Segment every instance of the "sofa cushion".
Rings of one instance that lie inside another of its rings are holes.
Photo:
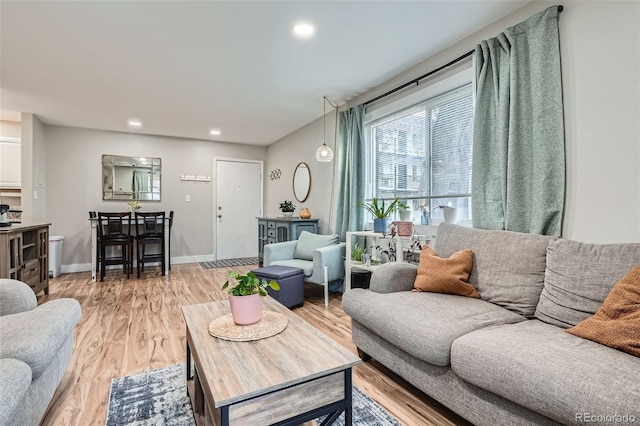
[[[615,284],[634,266],[640,265],[640,244],[587,244],[564,239],[557,239],[549,244],[547,255],[547,264],[543,290],[534,316],[545,322],[562,327],[567,328],[575,325],[596,313]]]
[[[34,309],[37,305],[37,299],[32,289],[26,284],[17,280],[1,278],[0,281],[0,316],[23,312]]]
[[[294,257],[298,259],[309,260],[313,260],[313,251],[319,248],[338,243],[339,239],[338,235],[333,234],[331,235],[322,235],[311,233],[307,231],[302,231],[297,241]]]
[[[356,321],[389,342],[416,358],[437,366],[447,366],[450,362],[451,343],[462,335],[481,328],[523,321],[524,317],[493,304],[477,299],[446,294],[408,291],[383,294],[363,289],[354,289],[345,293],[342,300],[344,311]]]
[[[587,339],[618,349],[640,358],[640,267],[634,267],[613,288],[596,314],[590,317],[573,327],[566,330],[570,334]]]
[[[305,276],[308,277],[312,275],[313,271],[313,262],[309,260],[295,259],[286,260],[276,261],[271,262],[270,266],[283,266],[302,269]]]
[[[15,411],[19,409],[29,409],[20,405],[23,401],[23,397],[26,393],[32,381],[32,375],[31,370],[28,365],[21,361],[11,358],[0,359],[0,425],[9,425]]]
[[[471,249],[474,255],[473,265],[468,282],[478,290],[481,299],[491,302],[528,317],[533,317],[544,282],[546,250],[549,243],[554,237],[504,231],[480,230],[444,223],[439,226],[434,248],[440,256],[447,257],[458,250]]]
[[[580,423],[576,416],[582,413],[601,415],[608,414],[631,414],[640,420],[640,360],[630,355],[587,340],[570,335],[562,329],[537,320],[531,320],[519,323],[478,330],[460,337],[453,344],[451,356],[452,369],[461,378],[476,386],[499,395],[565,424]]]
[[[430,246],[424,246],[421,251],[417,274],[414,284],[414,291],[419,291],[452,294],[470,297],[479,298],[479,295],[474,287],[467,282],[472,267],[473,257],[472,250],[462,250],[457,252],[446,258],[439,257],[435,251]]]
[[[81,309],[79,304],[75,299],[65,298],[47,302],[30,311],[0,317],[0,358],[16,358],[28,364],[32,371],[32,379],[37,379],[57,355],[58,351],[68,338],[73,335],[73,331],[81,316]]]

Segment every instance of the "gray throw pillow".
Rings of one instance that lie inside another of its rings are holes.
[[[339,239],[338,235],[322,235],[311,233],[307,231],[303,231],[299,236],[294,255],[296,259],[313,260],[313,250],[338,243]]]
[[[544,287],[534,317],[550,324],[565,328],[572,327],[596,313],[611,290],[632,267],[640,265],[640,244],[635,243],[623,244],[588,244],[562,239],[550,242],[547,252],[547,265],[545,275]]]

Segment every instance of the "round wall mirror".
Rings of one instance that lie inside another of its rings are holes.
[[[297,165],[297,166],[294,172],[293,181],[293,189],[295,198],[299,202],[304,202],[308,197],[310,192],[311,184],[311,176],[309,167],[306,163],[302,162]]]

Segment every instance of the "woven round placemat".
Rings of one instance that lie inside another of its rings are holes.
[[[235,324],[231,314],[225,315],[216,319],[209,324],[208,331],[213,336],[224,340],[235,341],[252,341],[267,338],[282,332],[286,328],[288,323],[288,319],[285,315],[271,311],[264,311],[261,320],[254,324],[248,325],[239,325]]]

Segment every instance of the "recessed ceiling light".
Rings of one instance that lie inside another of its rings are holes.
[[[142,123],[140,120],[136,119],[129,119],[128,121],[128,125],[131,127],[135,127],[137,128],[142,127]]]
[[[217,129],[212,129],[211,131],[210,129],[210,134],[214,136],[219,136],[221,133],[221,131]]]
[[[303,38],[307,38],[311,36],[312,36],[315,31],[315,28],[310,23],[306,22],[299,22],[293,25],[293,33],[297,36]]]

